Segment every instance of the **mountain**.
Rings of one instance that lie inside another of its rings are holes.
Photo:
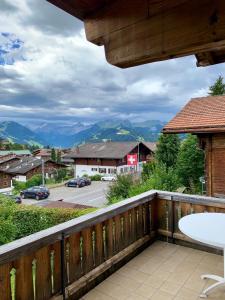
[[[86,142],[100,142],[105,140],[118,141],[133,141],[137,140],[156,141],[165,123],[157,120],[152,120],[141,122],[137,122],[133,123],[127,120],[119,120],[115,119],[113,120],[107,120],[87,125],[82,123],[64,124],[47,123],[47,122],[37,126],[32,126],[32,130],[28,127],[15,122],[4,122],[0,123],[0,138],[8,139],[10,141],[16,143],[45,146],[47,145],[55,147],[61,147],[63,148],[70,147]]]
[[[0,122],[0,138],[9,140],[10,142],[15,143],[25,144],[41,146],[46,144],[46,141],[40,136],[26,127],[16,122],[12,121],[7,121],[3,122]]]

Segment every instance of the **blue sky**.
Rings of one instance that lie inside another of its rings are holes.
[[[74,122],[78,121],[93,122],[105,119],[118,118],[139,121],[151,119],[169,120],[190,98],[207,95],[208,88],[220,74],[225,77],[225,64],[216,65],[205,68],[197,68],[195,58],[189,57],[150,64],[124,70],[115,67],[108,64],[105,59],[104,48],[95,46],[86,41],[82,22],[63,12],[46,1],[28,0],[1,0],[0,23],[0,121],[12,119],[22,123],[55,122]]]

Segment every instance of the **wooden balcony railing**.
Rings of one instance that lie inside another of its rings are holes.
[[[14,300],[77,299],[104,279],[114,271],[159,237],[174,242],[192,242],[192,246],[197,247],[196,243],[186,238],[178,231],[178,220],[183,216],[191,213],[207,211],[225,212],[225,199],[220,199],[156,191],[150,191],[119,203],[37,233],[0,247],[0,300]]]

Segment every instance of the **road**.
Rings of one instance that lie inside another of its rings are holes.
[[[102,207],[106,205],[106,196],[109,184],[111,184],[108,182],[91,182],[93,183],[89,186],[79,188],[60,186],[62,187],[52,188],[50,190],[50,196],[46,199],[52,201],[56,201],[62,199],[66,202],[69,202],[79,204],[96,207]],[[24,199],[22,200],[23,204],[29,204],[27,205],[37,204],[37,201],[38,200],[30,199]],[[39,204],[42,200],[38,201]]]
[[[50,195],[48,199],[48,200],[55,201],[62,199],[67,202],[75,203],[80,204],[97,207],[102,207],[106,205],[106,195],[109,183],[105,182],[91,182],[93,183],[89,186],[84,187],[80,188],[66,187],[62,187],[54,188],[50,190]]]

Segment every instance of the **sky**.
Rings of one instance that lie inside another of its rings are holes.
[[[104,49],[88,42],[85,37],[83,23],[44,0],[1,0],[0,21],[0,121],[9,120],[17,121],[23,124],[49,122],[73,123],[78,121],[90,123],[106,119],[118,118],[139,121],[156,119],[163,121],[168,121],[179,111],[190,98],[203,96],[207,95],[208,87],[213,84],[219,75],[225,76],[225,64],[216,65],[204,68],[196,68],[196,59],[192,56],[125,69],[120,69],[108,64],[105,59]]]

